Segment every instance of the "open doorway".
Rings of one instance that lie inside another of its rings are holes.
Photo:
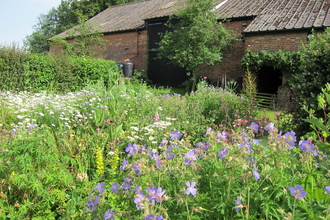
[[[278,89],[278,87],[282,85],[282,72],[278,69],[274,69],[274,67],[268,66],[264,66],[258,71],[257,78],[257,88],[258,92],[262,93],[275,94],[277,93]]]

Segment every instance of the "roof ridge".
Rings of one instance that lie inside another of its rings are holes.
[[[108,7],[108,8],[112,7],[116,7],[128,5],[136,4],[144,2],[152,1],[154,0],[141,0],[139,1],[129,2],[127,3],[115,5]]]

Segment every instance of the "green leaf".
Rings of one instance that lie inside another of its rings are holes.
[[[328,135],[330,135],[329,129],[325,126],[324,126],[320,120],[318,119],[303,119],[303,120],[316,126],[323,131]]]

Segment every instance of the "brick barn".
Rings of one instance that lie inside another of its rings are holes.
[[[243,78],[244,74],[240,66],[240,62],[248,48],[255,53],[262,50],[273,51],[281,50],[294,51],[299,49],[302,43],[306,43],[313,28],[321,31],[330,26],[330,0],[216,0],[215,13],[222,19],[226,19],[225,27],[234,31],[239,39],[230,51],[226,55],[222,61],[212,66],[203,65],[199,68],[198,75],[207,76],[211,82],[221,81],[225,76],[227,80]],[[93,24],[99,25],[104,38],[108,40],[106,47],[106,51],[101,54],[102,58],[119,62],[128,58],[133,62],[136,69],[145,73],[156,84],[168,86],[178,86],[187,79],[185,70],[168,64],[167,60],[154,59],[157,55],[157,43],[160,39],[159,33],[164,32],[167,28],[165,24],[168,19],[175,11],[176,7],[182,6],[179,0],[144,0],[142,1],[113,6],[103,11],[89,20]],[[257,74],[258,79],[262,84],[271,85],[261,89],[268,93],[276,93],[278,88],[282,83],[282,72],[266,65]],[[57,36],[66,37],[66,31]]]

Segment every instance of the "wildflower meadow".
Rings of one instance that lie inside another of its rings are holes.
[[[314,136],[298,137],[292,127],[282,124],[291,124],[276,111],[272,119],[266,116],[268,110],[261,109],[251,100],[221,88],[205,87],[186,95],[173,93],[168,89],[156,89],[125,79],[119,79],[112,87],[104,87],[103,83],[89,84],[80,91],[60,94],[45,92],[36,93],[8,91],[0,91],[0,219],[146,219],[167,220],[184,219],[330,219],[330,171],[329,146],[324,143],[320,144]]]

